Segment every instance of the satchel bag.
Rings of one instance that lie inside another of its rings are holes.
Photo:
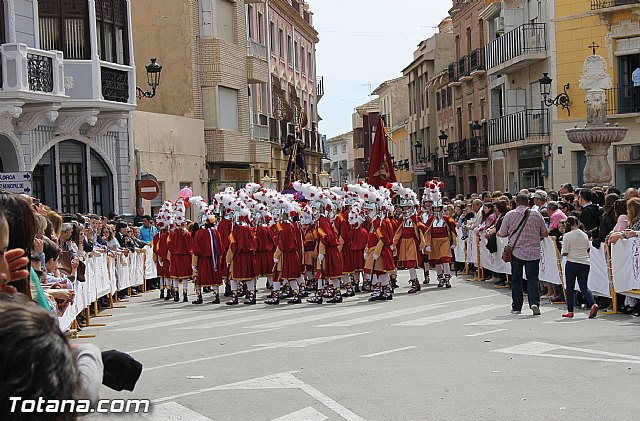
[[[518,233],[517,234],[513,245],[507,244],[504,249],[502,255],[502,260],[506,263],[511,262],[512,258],[512,253],[519,238],[522,232],[522,228],[524,225],[530,214],[530,210],[528,208],[523,218],[514,232],[514,234]]]

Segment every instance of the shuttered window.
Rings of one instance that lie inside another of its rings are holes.
[[[46,50],[55,50],[62,51],[65,59],[89,59],[91,53],[89,37],[88,4],[87,0],[38,0],[39,28],[40,48]]]

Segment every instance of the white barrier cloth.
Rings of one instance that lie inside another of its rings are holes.
[[[588,280],[588,288],[596,295],[611,298],[611,291],[609,278],[607,258],[604,244],[601,244],[600,248],[598,249],[591,246],[590,253],[590,270]]]
[[[640,238],[636,237],[626,240],[621,240],[612,246],[611,251],[611,263],[613,275],[613,280],[615,291],[621,293],[636,289],[640,289]]]
[[[539,280],[558,285],[564,284],[563,283],[558,265],[558,259],[555,242],[551,238],[547,237],[542,240],[541,245],[539,277]]]

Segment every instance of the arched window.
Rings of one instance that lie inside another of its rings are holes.
[[[89,59],[91,52],[89,37],[88,4],[87,0],[38,0],[39,28],[40,48],[46,50],[55,50],[62,51],[65,59]]]
[[[125,0],[95,0],[96,14],[96,21],[98,41],[98,46],[100,59],[105,61],[128,65],[129,63],[128,38],[127,9]]]

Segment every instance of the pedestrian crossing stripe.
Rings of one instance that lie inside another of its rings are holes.
[[[487,305],[481,305],[451,312],[423,318],[415,319],[391,325],[394,326],[424,326],[445,321],[448,321],[469,316],[502,308],[509,307],[505,305],[499,305],[489,304]]]

